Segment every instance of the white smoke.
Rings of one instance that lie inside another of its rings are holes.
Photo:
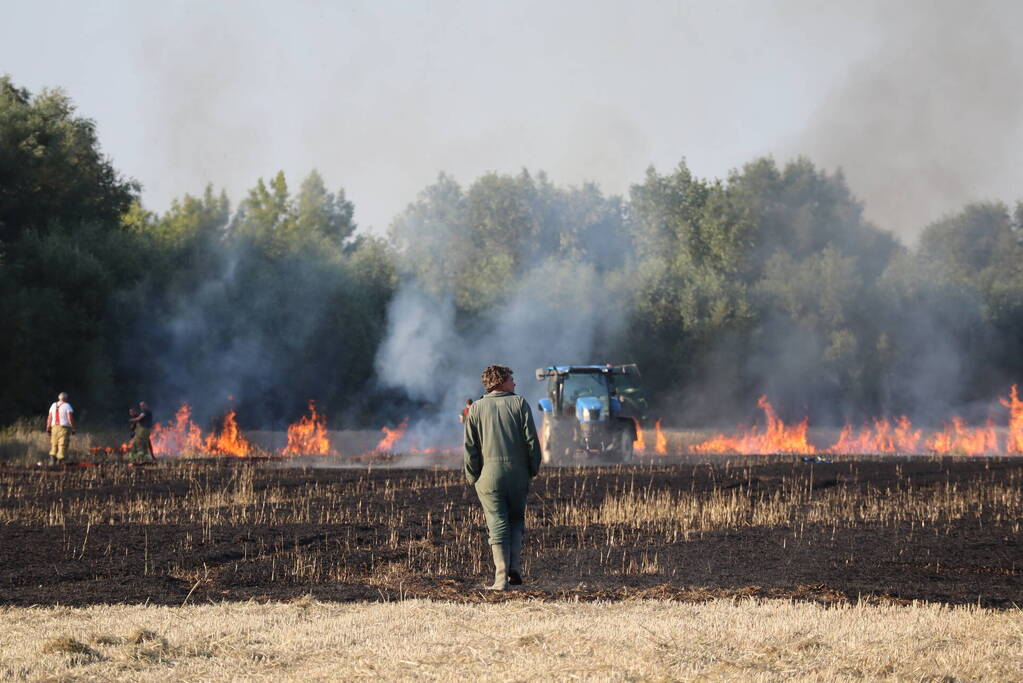
[[[378,353],[376,364],[379,376],[385,386],[403,389],[410,398],[427,401],[435,398],[439,379],[449,373],[449,350],[461,346],[461,341],[454,332],[455,307],[450,297],[440,299],[431,296],[412,282],[402,287],[391,302],[388,311],[389,328],[387,336]]]
[[[423,293],[417,282],[409,281],[396,296],[388,311],[389,331],[377,359],[378,376],[383,385],[403,390],[409,397],[428,402],[428,407],[414,419],[406,440],[419,447],[455,447],[461,438],[457,415],[466,399],[481,396],[480,372],[490,364],[509,365],[515,373],[516,393],[524,396],[536,412],[536,402],[545,394],[545,385],[534,378],[534,368],[558,364],[590,364],[612,359],[595,356],[610,346],[623,329],[627,299],[623,294],[621,278],[606,279],[592,263],[551,257],[510,283],[508,297],[472,329],[459,331],[454,324],[454,307],[450,299],[438,300]]]

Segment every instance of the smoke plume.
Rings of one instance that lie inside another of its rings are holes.
[[[448,446],[459,443],[460,434],[457,416],[466,399],[481,396],[480,372],[490,364],[508,365],[514,370],[518,392],[535,408],[537,400],[545,394],[545,386],[534,379],[533,369],[556,364],[589,364],[614,359],[604,357],[619,339],[624,325],[629,298],[621,278],[607,275],[608,260],[622,261],[622,252],[609,249],[622,235],[615,233],[615,221],[589,223],[584,231],[586,243],[567,253],[536,254],[536,245],[526,246],[521,268],[501,283],[502,294],[496,304],[476,316],[458,315],[456,303],[457,278],[447,278],[439,292],[413,272],[429,256],[411,247],[404,252],[405,280],[388,308],[388,332],[376,360],[378,382],[424,403],[423,411],[414,421],[407,437],[422,446]],[[442,220],[415,220],[416,243],[439,245],[447,240],[447,252],[467,238],[457,211]],[[541,221],[548,226],[563,226],[572,220],[571,212],[562,205],[554,210],[549,205]],[[481,288],[496,274],[464,265]],[[471,299],[474,288],[462,286],[460,294]],[[405,216],[416,213],[413,206]]]
[[[856,5],[873,15],[878,37],[876,50],[864,60],[853,64],[816,109],[803,133],[787,149],[808,156],[826,167],[843,167],[851,186],[866,201],[867,217],[907,238],[915,238],[924,225],[972,201],[1013,197],[1023,181],[1017,152],[1023,148],[1023,78],[1023,44],[1018,37],[1018,27],[1023,24],[1023,4],[989,1],[965,3],[942,0],[922,3],[884,3]]]

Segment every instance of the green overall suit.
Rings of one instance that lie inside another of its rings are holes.
[[[513,583],[521,583],[520,557],[524,531],[525,509],[530,479],[537,475],[541,460],[540,448],[531,409],[523,398],[510,392],[494,391],[485,395],[471,406],[464,425],[464,470],[469,483],[474,484],[485,515],[491,546],[499,546],[507,562],[507,574]],[[494,549],[496,563],[499,551]]]

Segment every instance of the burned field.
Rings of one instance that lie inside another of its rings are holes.
[[[145,468],[108,465],[56,469],[0,465],[0,602],[5,605],[126,603],[187,604],[241,600],[281,600],[309,594],[324,600],[391,600],[424,597],[462,601],[541,599],[619,600],[652,597],[694,601],[726,596],[780,597],[823,602],[919,600],[1004,607],[1023,604],[1023,458],[839,458],[811,464],[796,456],[720,457],[695,463],[652,463],[598,468],[568,467],[543,469],[531,492],[524,560],[526,585],[499,596],[479,590],[491,569],[482,515],[474,493],[458,470],[297,466],[230,458],[159,463]]]

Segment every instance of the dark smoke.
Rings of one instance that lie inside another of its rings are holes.
[[[787,148],[827,167],[843,167],[851,185],[866,202],[867,215],[882,226],[912,240],[924,225],[972,201],[1014,196],[1023,181],[1018,155],[1023,146],[1023,41],[1019,41],[1019,26],[1023,25],[1023,5],[1017,2],[936,0],[923,2],[857,3],[857,13],[868,12],[876,32],[877,51],[858,63],[853,63],[814,112],[805,131]]]

